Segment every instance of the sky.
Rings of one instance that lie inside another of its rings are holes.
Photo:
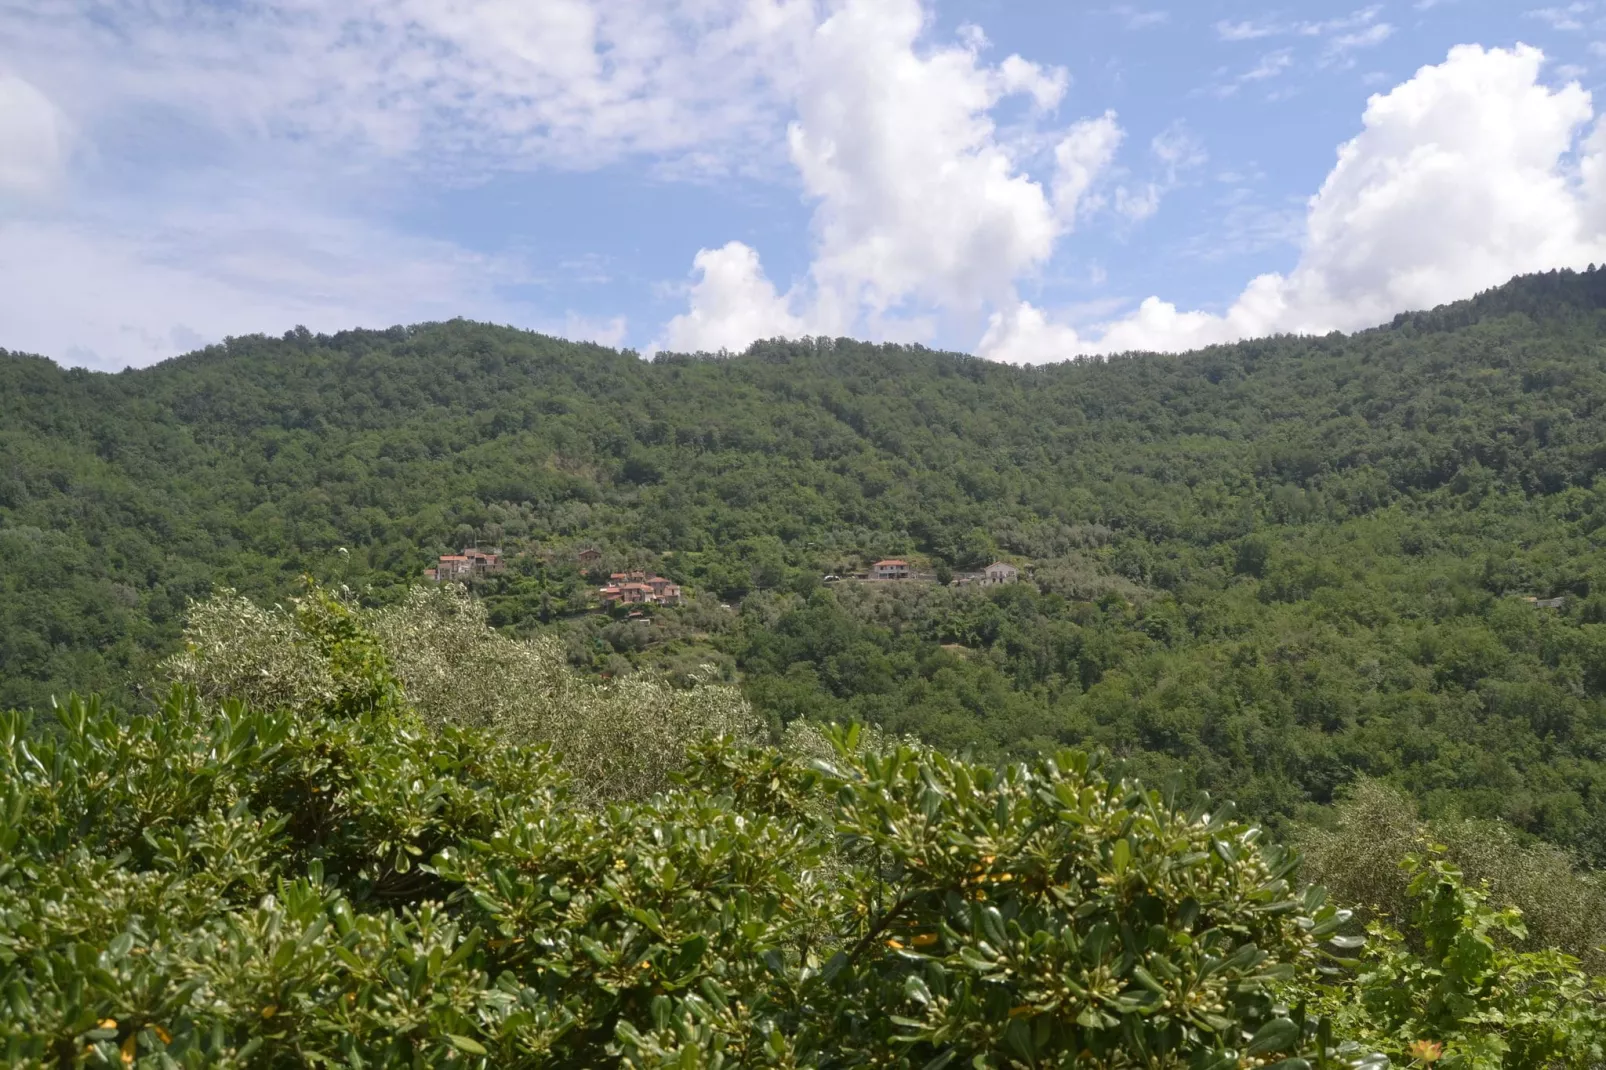
[[[1606,0],[1532,4],[1517,0],[1047,2],[995,0],[0,0],[0,347],[106,371],[149,364],[234,335],[389,326],[461,316],[637,350],[739,351],[759,337],[822,335],[925,344],[1023,364],[1136,350],[1178,351],[1264,334],[1358,329],[1495,286],[1515,274],[1606,260]]]

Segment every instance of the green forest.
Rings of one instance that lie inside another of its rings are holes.
[[[1541,274],[1356,335],[1268,338],[1177,356],[1138,354],[1023,369],[916,347],[827,339],[760,342],[744,353],[636,355],[463,320],[371,331],[236,338],[153,367],[104,375],[0,350],[0,712],[0,1033],[20,1065],[941,1065],[1260,1066],[1592,1066],[1606,1058],[1605,965],[1606,593],[1606,270]],[[681,605],[605,610],[595,592],[615,572],[639,568],[684,585]],[[437,557],[473,546],[499,548],[508,567],[462,588],[423,581]],[[911,562],[914,579],[867,583],[851,577],[887,556]],[[997,560],[1019,567],[1019,583],[950,583]]]
[[[844,730],[795,719],[779,740],[735,687],[706,679],[682,688],[641,673],[605,683],[568,665],[561,642],[516,639],[492,629],[484,605],[452,584],[376,608],[317,585],[274,609],[226,591],[194,608],[180,652],[158,668],[169,690],[147,713],[71,697],[43,720],[0,714],[0,1048],[17,1067],[630,1067],[634,1068],[1039,1067],[1343,1070],[1595,1067],[1606,1057],[1606,1010],[1598,970],[1606,892],[1562,852],[1511,842],[1502,826],[1418,821],[1408,800],[1371,781],[1295,848],[1271,844],[1227,802],[1131,779],[1106,754],[1066,748],[1022,763],[973,762],[860,725]]]
[[[47,710],[52,696],[94,692],[136,708],[155,662],[174,651],[190,603],[224,587],[268,603],[293,593],[302,573],[351,588],[372,604],[396,603],[438,555],[474,543],[504,546],[513,566],[481,591],[496,625],[518,635],[561,635],[576,665],[601,673],[721,669],[779,729],[796,718],[864,722],[981,759],[1034,756],[1064,745],[1103,745],[1150,779],[1179,772],[1188,786],[1226,792],[1273,827],[1327,804],[1358,776],[1390,781],[1437,814],[1499,819],[1597,862],[1606,856],[1606,568],[1596,533],[1605,520],[1606,372],[1600,346],[1606,272],[1553,272],[1353,336],[1264,339],[1177,357],[1145,355],[1022,369],[916,348],[827,340],[760,343],[741,356],[639,356],[466,321],[324,336],[244,337],[147,369],[106,376],[12,353],[0,365],[0,706]],[[687,604],[643,622],[583,612],[594,582],[572,559],[580,546],[599,546],[613,567],[648,564],[694,592]],[[998,557],[1029,567],[1030,582],[992,589],[820,583],[894,553],[938,572],[976,568]]]

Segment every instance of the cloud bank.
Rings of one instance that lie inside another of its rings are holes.
[[[671,322],[663,343],[675,348],[716,349],[751,329],[765,335],[863,333],[898,339],[930,336],[933,316],[978,318],[986,308],[1015,301],[1015,280],[1042,267],[1087,204],[1124,136],[1112,112],[1054,131],[1048,121],[1067,90],[1068,73],[1011,55],[995,64],[985,61],[986,38],[973,28],[954,45],[925,46],[926,12],[918,0],[844,0],[815,29],[803,46],[807,71],[793,88],[797,115],[788,128],[789,155],[813,208],[814,256],[808,278],[780,297],[763,275],[757,252],[739,243],[698,253],[689,311]],[[1018,150],[1000,129],[993,112],[1008,98],[1024,99],[1031,109],[1029,142],[1050,138],[1055,175],[1049,188],[1023,170]],[[732,330],[723,309],[739,319],[742,330]],[[740,271],[713,271],[713,267],[740,262]]]
[[[7,197],[35,196],[48,192],[54,185],[64,164],[67,150],[67,135],[63,118],[49,99],[32,84],[15,75],[0,72],[0,204]]]
[[[327,330],[460,315],[621,342],[627,335],[622,317],[588,320],[569,311],[532,309],[527,293],[540,282],[530,264],[477,252],[394,223],[416,191],[472,186],[495,174],[596,168],[642,159],[665,181],[745,174],[767,178],[786,163],[785,131],[798,45],[817,24],[813,0],[248,0],[227,4],[38,0],[0,11],[0,345],[104,369],[146,364],[227,335],[282,330],[296,323]]]
[[[675,348],[741,348],[742,339],[803,333],[862,333],[923,338],[938,315],[951,321],[987,309],[976,352],[1004,362],[1039,362],[1127,351],[1182,351],[1255,336],[1357,329],[1386,321],[1401,310],[1432,307],[1536,270],[1606,261],[1606,122],[1596,122],[1590,94],[1573,82],[1554,89],[1542,81],[1544,57],[1538,49],[1461,46],[1393,89],[1369,99],[1356,137],[1339,147],[1336,164],[1307,206],[1297,263],[1289,272],[1254,277],[1225,310],[1186,309],[1155,295],[1117,319],[1081,329],[1016,296],[1016,285],[1044,266],[1087,213],[1109,208],[1133,221],[1148,217],[1179,170],[1202,161],[1204,152],[1182,133],[1161,134],[1150,146],[1161,176],[1144,186],[1111,185],[1110,176],[1125,135],[1113,112],[1074,121],[1054,134],[1052,178],[1043,182],[1027,174],[990,117],[1002,98],[1026,86],[1045,115],[1063,96],[1065,72],[1034,67],[1015,56],[989,66],[974,44],[921,50],[921,9],[913,2],[849,2],[818,27],[808,52],[815,80],[803,82],[788,142],[806,194],[814,202],[815,253],[808,277],[781,296],[763,275],[757,252],[738,243],[699,253],[689,312],[673,321],[664,342]],[[1280,32],[1314,34],[1376,27],[1373,8],[1346,21],[1279,28],[1224,25],[1222,35],[1239,39]],[[716,257],[740,262],[740,271],[711,272]]]
[[[1403,310],[1433,307],[1503,282],[1515,274],[1606,261],[1606,125],[1595,120],[1590,95],[1575,83],[1553,90],[1540,81],[1543,57],[1535,48],[1493,49],[1465,45],[1387,93],[1372,96],[1362,118],[1362,133],[1339,148],[1337,163],[1309,204],[1299,261],[1290,273],[1255,277],[1226,311],[1181,310],[1159,297],[1149,297],[1131,314],[1085,333],[1051,322],[1043,311],[1024,303],[994,313],[978,350],[995,359],[1029,362],[1134,350],[1177,351],[1278,332],[1317,333],[1374,326]]]
[[[217,337],[304,323],[319,330],[464,315],[623,342],[632,334],[622,316],[585,317],[561,308],[531,312],[539,273],[516,255],[486,256],[393,222],[413,190],[473,186],[496,174],[638,165],[657,181],[791,183],[811,213],[808,269],[779,283],[767,276],[758,246],[715,231],[692,259],[683,312],[637,335],[673,349],[740,349],[761,336],[837,333],[965,345],[992,359],[1032,362],[1132,350],[1178,350],[1269,333],[1359,328],[1497,284],[1516,273],[1606,260],[1606,129],[1580,86],[1547,83],[1538,49],[1462,46],[1371,101],[1306,210],[1296,258],[1286,272],[1258,276],[1222,307],[1185,308],[1159,294],[1134,305],[1102,297],[1081,307],[1127,310],[1094,326],[1024,298],[1091,226],[1138,227],[1207,159],[1203,144],[1183,125],[1133,143],[1115,112],[1078,104],[1068,70],[995,52],[978,26],[938,39],[927,0],[266,0],[113,4],[41,0],[0,8],[0,341],[100,367],[147,363]],[[1221,46],[1281,38],[1270,78],[1289,68],[1301,40],[1316,66],[1342,67],[1346,56],[1394,33],[1374,5],[1336,20],[1218,23]],[[1115,8],[1133,29],[1164,24],[1133,8]]]

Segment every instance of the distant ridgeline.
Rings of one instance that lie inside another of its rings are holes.
[[[638,355],[465,321],[368,331],[239,338],[147,369],[100,375],[17,354],[0,355],[0,706],[46,707],[52,694],[96,690],[138,706],[130,687],[176,646],[189,602],[223,586],[264,601],[285,597],[304,572],[392,604],[442,556],[476,544],[504,548],[509,567],[479,584],[494,623],[515,634],[560,633],[574,662],[609,674],[709,661],[737,677],[770,721],[859,718],[979,756],[1035,753],[1060,744],[1106,745],[1148,777],[1180,768],[1187,783],[1221,789],[1272,822],[1327,802],[1359,773],[1394,781],[1434,813],[1494,818],[1606,859],[1606,495],[1593,486],[1606,457],[1605,272],[1532,275],[1471,299],[1350,336],[1262,339],[1181,356],[1144,355],[1020,369],[929,349],[822,339],[758,343],[741,356]],[[1023,582],[988,587],[820,582],[892,557],[937,580],[999,562],[1021,567]],[[683,605],[609,617],[595,594],[613,573],[638,569],[685,587]]]

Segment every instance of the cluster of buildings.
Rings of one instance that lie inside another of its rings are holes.
[[[599,589],[598,593],[604,605],[679,605],[682,600],[682,587],[667,578],[638,570],[611,573],[608,584]],[[459,553],[439,555],[436,567],[424,570],[426,579],[435,582],[467,582],[499,574],[507,569],[501,551],[466,548]],[[953,581],[958,586],[988,586],[1018,582],[1020,572],[1015,566],[999,561],[980,572],[958,574]],[[916,576],[907,560],[892,558],[877,561],[857,578],[879,581],[908,581]],[[581,565],[595,565],[603,556],[595,547],[586,547],[576,555]],[[826,581],[839,579],[833,574]],[[1538,604],[1548,606],[1548,600]]]
[[[608,585],[600,589],[599,594],[605,604],[640,604],[679,605],[682,595],[681,587],[669,579],[639,571],[612,573]]]
[[[1001,561],[996,561],[981,572],[960,574],[955,577],[955,584],[961,586],[990,586],[1017,582],[1020,574],[1017,567]],[[912,579],[913,574],[907,561],[900,559],[886,559],[874,563],[870,568],[866,578],[879,581],[896,581]]]
[[[441,555],[435,568],[425,570],[426,579],[436,582],[464,582],[503,572],[506,567],[500,552],[487,551],[471,548],[454,555]]]
[[[608,584],[598,591],[604,605],[622,604],[675,605],[682,603],[682,587],[669,579],[642,571],[612,573]],[[506,570],[506,563],[501,552],[467,548],[456,554],[439,555],[436,567],[425,570],[425,579],[436,583],[467,582],[500,574]],[[601,558],[600,552],[588,547],[577,555],[583,564],[593,564]]]

